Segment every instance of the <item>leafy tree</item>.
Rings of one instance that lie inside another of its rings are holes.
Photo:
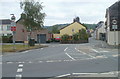
[[[81,31],[77,34],[79,35],[79,39],[83,40],[87,40],[88,39],[88,35],[85,29],[81,29]]]
[[[61,31],[58,30],[58,26],[54,25],[53,27],[52,25],[52,33],[59,33]]]
[[[45,16],[45,13],[43,13],[40,11],[44,9],[43,8],[42,3],[36,2],[33,0],[25,0],[22,2],[20,2],[20,6],[22,10],[23,8],[23,11],[21,15],[22,23],[26,28],[28,32],[29,30],[30,34],[30,39],[31,37],[31,33],[36,30],[38,30],[42,28]]]

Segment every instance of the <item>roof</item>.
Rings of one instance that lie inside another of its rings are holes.
[[[75,22],[72,23],[60,29],[61,30],[75,23]],[[78,23],[86,28],[84,25],[79,22],[76,23]]]
[[[11,24],[11,20],[9,19],[0,19],[1,24]]]

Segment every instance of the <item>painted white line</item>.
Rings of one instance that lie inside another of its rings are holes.
[[[7,64],[12,64],[14,62],[7,62]]]
[[[116,55],[112,55],[113,57],[117,57],[118,55],[117,53]]]
[[[99,51],[102,52],[110,52],[108,51]]]
[[[21,53],[26,53],[30,51],[25,51]]]
[[[67,56],[73,60],[76,60],[74,58],[67,53],[65,53]]]
[[[18,68],[17,71],[18,73],[19,71],[19,73],[23,71],[23,69],[22,68]]]
[[[65,51],[69,48],[68,47],[63,50]]]
[[[97,53],[98,53],[100,52],[94,49],[90,49],[93,51]]]
[[[81,53],[86,54],[85,52],[81,51],[76,48],[74,49]]]
[[[17,75],[16,74],[16,79],[19,78],[23,77],[22,76],[21,74]]]
[[[23,64],[19,64],[18,67],[23,67]]]
[[[1,62],[0,62],[1,65],[3,63]]]
[[[74,49],[85,55],[86,53],[77,49],[77,48]],[[89,56],[93,58],[96,58],[94,56],[87,54]]]
[[[44,61],[39,61],[39,63],[42,63]]]
[[[45,61],[48,62],[55,62],[51,60],[52,61]]]
[[[43,50],[43,48],[40,49]]]
[[[72,75],[89,75],[96,74],[100,74],[98,73],[72,73]]]
[[[24,63],[26,62],[18,62],[19,64]]]
[[[65,74],[63,75],[57,76],[58,78],[68,76],[71,74]]]
[[[28,63],[32,63],[30,60]]]

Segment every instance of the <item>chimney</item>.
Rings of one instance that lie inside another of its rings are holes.
[[[73,19],[73,22],[80,22],[80,21],[79,17],[77,17]]]

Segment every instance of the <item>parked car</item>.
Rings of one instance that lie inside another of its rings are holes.
[[[60,42],[61,38],[60,37],[56,37],[55,39],[54,37],[55,42]]]

